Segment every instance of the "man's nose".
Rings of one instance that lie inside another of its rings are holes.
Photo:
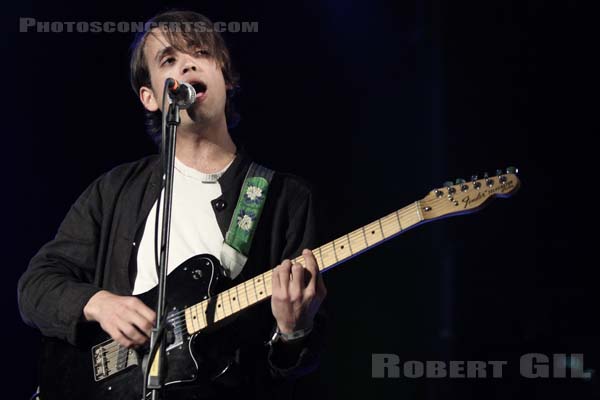
[[[197,67],[193,60],[188,59],[185,62],[182,69],[182,74],[185,74],[191,71],[197,71]]]

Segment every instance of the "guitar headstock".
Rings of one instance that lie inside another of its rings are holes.
[[[506,171],[498,170],[495,176],[485,176],[479,180],[477,176],[473,176],[469,182],[462,179],[457,179],[455,183],[450,182],[446,182],[445,186],[432,191],[425,197],[420,202],[422,213],[425,220],[430,220],[477,211],[493,198],[498,197],[502,198],[511,196],[518,190],[520,183],[516,168],[510,167]]]

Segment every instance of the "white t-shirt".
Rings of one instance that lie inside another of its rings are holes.
[[[211,174],[206,174],[185,165],[175,158],[170,241],[168,263],[168,273],[172,272],[176,267],[195,255],[209,253],[219,259],[224,239],[218,224],[213,210],[211,201],[222,195],[221,187],[217,180],[230,166],[231,162],[221,171]],[[144,231],[137,255],[137,274],[133,291],[134,295],[146,292],[158,284],[158,279],[156,269],[154,248],[156,208],[157,203],[155,203],[146,221]],[[161,201],[161,208],[159,216],[159,230],[162,216],[163,197]],[[158,241],[160,246],[160,231]]]

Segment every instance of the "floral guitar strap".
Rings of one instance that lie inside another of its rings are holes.
[[[228,277],[232,279],[237,277],[246,263],[252,240],[266,200],[269,185],[274,174],[274,171],[253,162],[250,166],[245,178],[236,207],[233,213],[229,228],[224,241],[220,259]]]

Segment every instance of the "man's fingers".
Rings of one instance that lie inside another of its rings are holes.
[[[134,343],[122,334],[120,330],[116,327],[115,329],[108,332],[113,339],[122,346],[128,348],[133,347]]]
[[[278,277],[280,284],[280,290],[283,298],[287,298],[289,295],[289,283],[291,271],[291,267],[292,265],[290,260],[284,260],[276,269]]]
[[[138,329],[148,337],[150,337],[154,323],[154,321],[149,320],[143,315],[137,312],[131,314],[130,318],[130,322],[134,324]]]
[[[315,258],[313,254],[310,250],[306,249],[302,252],[305,262],[305,268],[309,271],[310,275],[310,279],[307,284],[307,287],[311,287],[315,288],[316,284],[316,280],[319,273],[318,265]]]
[[[102,328],[117,342],[122,346],[129,347],[146,343],[156,322],[156,313],[137,298],[132,296],[121,296],[113,294],[107,291],[100,291],[89,300],[85,307],[84,312],[86,319],[98,321]]]
[[[326,296],[327,291],[321,274],[318,265],[317,261],[312,251],[306,249],[302,252],[306,263],[306,267],[310,272],[310,280],[307,285],[305,293],[307,296],[311,297],[315,295],[321,300]]]
[[[141,345],[147,342],[151,334],[152,329],[155,323],[155,313],[142,302],[138,299],[134,297],[126,298],[127,304],[126,312],[118,316],[118,322],[117,326],[120,333],[122,334],[126,341],[130,341],[134,345]]]
[[[296,282],[303,284],[304,271],[304,268],[301,263],[296,263],[291,266],[290,275],[290,286]]]
[[[304,283],[304,268],[301,264],[297,263],[292,265],[291,272],[291,279],[289,283],[289,287],[290,299],[293,302],[299,301],[302,299],[302,295]]]
[[[141,345],[146,342],[148,338],[141,332],[138,329],[135,325],[127,321],[121,320],[117,327],[122,336],[128,341],[133,342],[131,343],[137,345]]]
[[[276,293],[279,289],[281,285],[277,267],[273,269],[272,274],[272,293]]]
[[[152,325],[156,325],[156,313],[152,309],[147,306],[140,300],[134,297],[133,296],[134,301],[132,302],[132,306],[134,311],[141,315],[145,320],[149,321]]]
[[[317,262],[315,257],[311,250],[307,249],[304,249],[302,253],[303,257],[305,261],[305,265],[307,269],[312,270],[318,269],[317,266]]]

